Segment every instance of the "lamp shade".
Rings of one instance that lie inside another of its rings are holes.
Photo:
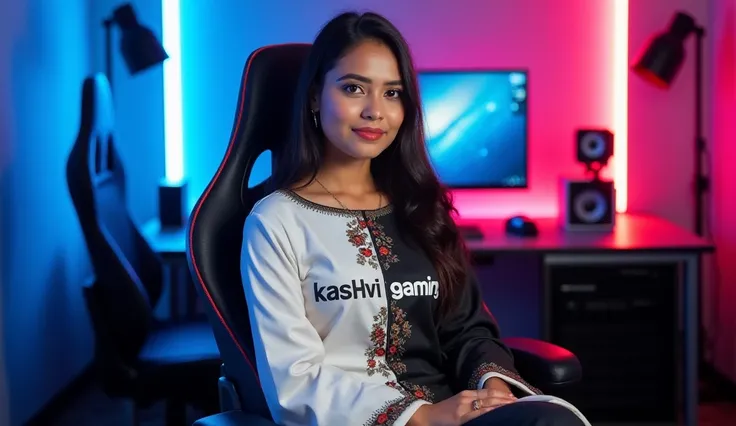
[[[113,17],[114,22],[116,22],[121,32],[121,53],[128,69],[131,74],[135,74],[163,62],[169,57],[162,45],[151,30],[139,24],[134,11],[131,5],[127,4],[115,10]]]
[[[685,50],[684,43],[689,34],[695,31],[697,27],[695,21],[691,16],[684,13],[676,13],[668,31],[655,36],[632,68],[633,72],[654,85],[664,88],[669,87],[678,73],[685,59]]]

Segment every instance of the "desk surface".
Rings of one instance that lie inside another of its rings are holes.
[[[171,257],[182,256],[186,250],[186,228],[161,228],[158,217],[145,223],[141,230],[143,236],[151,246],[155,252],[164,257]]]
[[[535,220],[539,229],[539,236],[532,238],[523,238],[506,235],[504,231],[505,219],[493,219],[459,220],[462,225],[477,225],[483,232],[483,239],[467,240],[468,249],[477,254],[495,254],[521,252],[629,251],[685,251],[706,252],[714,250],[713,244],[689,231],[666,220],[654,216],[635,214],[621,214],[617,216],[615,230],[609,233],[593,232],[571,232],[562,230],[554,218],[541,218]],[[175,257],[183,255],[185,251],[185,232],[184,228],[161,229],[158,220],[154,219],[146,223],[142,229],[142,233],[154,250],[164,257]]]
[[[466,243],[469,249],[476,254],[484,254],[522,252],[624,251],[687,251],[706,252],[715,250],[713,244],[690,231],[664,219],[655,216],[639,214],[619,214],[616,218],[616,226],[612,232],[568,231],[561,229],[556,218],[542,218],[534,220],[539,230],[539,236],[531,238],[524,238],[507,235],[504,230],[505,219],[471,220],[458,221],[464,225],[477,225],[483,233],[483,239],[469,240]]]

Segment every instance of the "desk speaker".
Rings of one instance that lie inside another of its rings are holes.
[[[577,160],[585,165],[590,171],[600,171],[603,166],[605,166],[613,155],[614,145],[614,136],[611,131],[603,129],[581,129],[577,131],[576,143],[577,147]]]
[[[570,231],[612,231],[615,224],[615,190],[613,182],[601,179],[577,180],[561,178],[559,191],[560,201],[559,215],[561,228]]]
[[[187,201],[187,183],[183,181],[172,182],[164,179],[159,184],[158,198],[159,204],[159,217],[161,228],[183,228],[186,224],[188,218]]]

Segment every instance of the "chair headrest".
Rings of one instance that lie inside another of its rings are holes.
[[[238,163],[244,161],[245,169],[241,183],[241,198],[247,206],[247,179],[250,175],[253,164],[258,156],[270,149],[273,167],[290,133],[294,97],[297,89],[299,74],[309,52],[311,44],[283,44],[266,46],[258,49],[251,54],[244,69],[232,138],[236,149],[234,161]]]
[[[70,156],[71,160],[79,163],[70,168],[69,172],[90,179],[106,172],[109,153],[108,146],[111,142],[114,130],[114,111],[110,86],[107,78],[104,74],[98,73],[85,78],[82,90],[82,107],[79,132]]]
[[[219,349],[229,375],[249,397],[242,404],[251,405],[247,410],[268,414],[262,394],[257,395],[258,382],[248,312],[241,279],[240,254],[244,221],[254,204],[265,195],[264,184],[249,188],[248,181],[255,161],[265,150],[271,150],[273,160],[277,158],[289,134],[294,99],[302,66],[306,61],[311,44],[287,44],[262,47],[249,56],[244,68],[234,125],[230,141],[218,170],[200,198],[191,216],[187,241],[188,258],[195,285],[208,305]]]
[[[107,77],[100,72],[85,78],[83,85],[80,133],[100,134],[106,137],[113,132],[114,122],[114,111],[110,86]]]

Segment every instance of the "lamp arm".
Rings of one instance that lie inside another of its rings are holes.
[[[706,161],[707,149],[705,136],[703,130],[703,49],[705,34],[705,28],[697,26],[695,30],[696,55],[695,66],[695,145],[694,159],[695,163],[694,173],[695,175],[694,185],[695,198],[695,230],[697,235],[704,236],[705,207],[704,198],[709,189],[710,184],[709,179],[705,174],[703,163]]]

